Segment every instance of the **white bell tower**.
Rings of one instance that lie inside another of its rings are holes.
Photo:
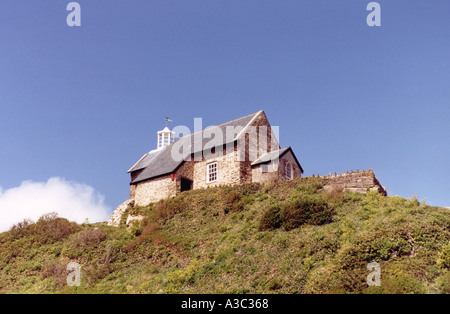
[[[167,126],[167,122],[172,121],[172,120],[166,117],[165,119],[166,123],[166,125],[164,129],[160,131],[157,132],[157,149],[160,149],[173,143],[175,138],[175,132],[171,131]]]

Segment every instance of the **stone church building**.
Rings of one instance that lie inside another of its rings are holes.
[[[264,112],[260,111],[255,113],[230,121],[192,133],[175,128],[171,130],[167,127],[157,133],[157,148],[147,153],[138,160],[128,171],[131,177],[130,188],[130,199],[119,206],[113,213],[108,221],[108,225],[118,226],[123,213],[131,206],[145,206],[153,202],[175,196],[187,190],[229,184],[240,184],[250,182],[266,183],[271,182],[299,178],[303,175],[303,170],[291,147],[281,148],[277,140],[278,128],[271,126]],[[370,191],[377,191],[386,196],[388,191],[379,182],[372,169],[365,171],[358,170],[345,173],[323,176],[326,181],[325,189],[340,189],[363,193]],[[126,224],[140,218],[128,215]],[[176,139],[178,133],[184,135]]]
[[[291,147],[281,148],[278,143],[275,130],[271,126],[263,110],[210,128],[182,136],[175,140],[175,132],[166,127],[157,133],[157,149],[151,151],[140,158],[128,171],[131,177],[130,188],[130,201],[139,206],[144,206],[157,201],[174,196],[187,190],[227,184],[239,184],[249,182],[267,182],[297,178],[301,177],[303,170]]]

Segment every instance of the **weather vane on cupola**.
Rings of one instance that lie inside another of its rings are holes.
[[[167,123],[169,122],[173,122],[173,120],[168,117],[165,117],[166,126],[165,124],[166,128],[167,127]]]

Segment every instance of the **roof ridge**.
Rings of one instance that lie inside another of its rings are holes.
[[[220,124],[214,125],[209,126],[201,130],[183,136],[183,137],[176,139],[178,140],[188,136],[192,136],[201,132],[204,132],[207,128],[212,127],[217,127],[242,119],[255,115],[263,111],[264,110],[259,110],[261,111],[256,112],[228,121],[224,122]],[[251,121],[249,121],[244,127],[248,125]],[[172,142],[171,144],[173,144]]]
[[[264,110],[260,110],[260,111],[252,113],[253,114],[248,114],[248,115],[237,118],[223,123],[216,125],[214,126],[218,126],[222,125],[236,121],[240,119],[243,119],[253,115],[255,115],[263,111]],[[250,124],[250,121],[249,122]]]
[[[281,148],[266,152],[264,152],[261,156],[251,163],[252,166],[256,165],[260,163],[263,163],[272,161],[271,155],[278,154],[278,158],[282,157],[286,151],[290,150],[292,151],[291,145],[287,147]],[[266,159],[269,157],[271,159]]]
[[[142,156],[127,172],[129,173],[130,172],[149,154],[149,152],[148,152]]]

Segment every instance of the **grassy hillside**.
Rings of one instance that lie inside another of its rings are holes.
[[[320,178],[306,178],[262,186],[254,184],[189,191],[171,199],[139,208],[134,208],[127,214],[147,216],[144,220],[128,229],[124,226],[117,228],[99,224],[78,225],[51,214],[44,216],[37,222],[24,221],[16,225],[8,232],[0,234],[0,293],[289,293],[450,293],[450,210],[421,204],[416,198],[384,197],[374,192],[366,195],[339,191],[325,191]],[[66,284],[68,262],[78,262],[81,266],[81,285],[71,287]],[[366,279],[370,272],[366,265],[373,261],[379,263],[381,270],[381,286],[368,287]]]

